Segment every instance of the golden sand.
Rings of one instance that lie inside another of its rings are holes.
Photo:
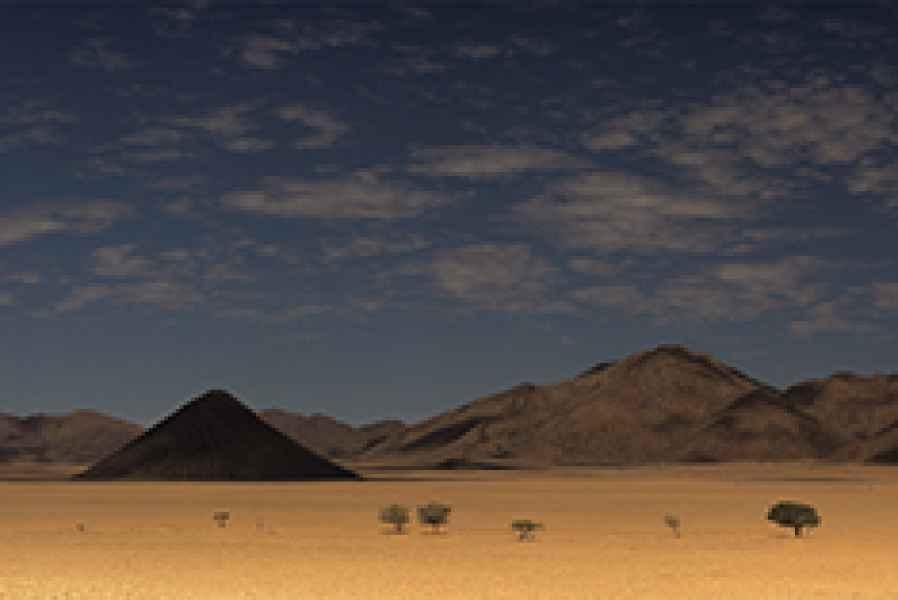
[[[0,483],[0,600],[100,599],[310,599],[560,599],[898,599],[898,469],[812,465],[723,465],[695,467],[433,474],[417,473],[420,478],[360,482],[273,484],[198,484],[15,482]],[[408,535],[393,535],[376,520],[380,508],[395,501],[413,506],[432,500],[448,503],[453,509],[447,534],[433,535],[412,523]],[[822,515],[822,527],[800,539],[765,522],[766,507],[780,498],[812,502]],[[530,518],[546,525],[533,542],[519,542],[509,526],[515,518]],[[683,525],[679,540],[663,525],[666,512],[678,515]],[[215,510],[231,511],[230,525],[219,529],[211,517]]]

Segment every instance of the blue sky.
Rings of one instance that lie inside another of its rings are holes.
[[[389,417],[417,419],[523,381],[550,382],[571,376],[593,364],[664,343],[685,343],[778,386],[843,370],[898,372],[898,235],[898,16],[891,3],[684,6],[650,3],[592,6],[588,3],[304,3],[299,7],[198,0],[186,3],[110,5],[6,3],[0,9],[3,85],[0,89],[0,411],[18,414],[89,407],[148,423],[210,386],[229,388],[251,405],[330,414],[353,423]]]

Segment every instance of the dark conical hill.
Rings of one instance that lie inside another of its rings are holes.
[[[317,455],[263,421],[251,410],[225,391],[213,390],[203,394],[182,407],[113,454],[101,460],[75,478],[89,480],[112,480],[116,479],[157,480],[239,481],[359,479],[358,475]]]

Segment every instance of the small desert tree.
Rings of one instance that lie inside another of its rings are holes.
[[[519,539],[520,541],[535,540],[535,532],[544,528],[543,524],[527,519],[512,520],[511,526],[512,530],[518,533]]]
[[[392,525],[396,534],[400,534],[404,533],[404,527],[410,522],[409,508],[398,504],[392,504],[380,510],[379,518],[382,523]]]
[[[681,523],[679,517],[675,515],[671,514],[666,514],[664,517],[664,524],[671,529],[675,537],[680,538],[680,527]]]
[[[434,533],[440,532],[440,527],[448,522],[448,516],[452,509],[448,506],[440,503],[432,502],[426,505],[420,506],[417,509],[418,520],[420,524],[431,526]]]
[[[213,513],[213,518],[216,522],[220,528],[226,527],[228,522],[230,518],[230,513],[226,511],[217,511]]]
[[[815,508],[809,505],[792,501],[780,501],[769,509],[767,519],[779,526],[792,528],[796,537],[800,537],[804,527],[819,527],[821,520]]]

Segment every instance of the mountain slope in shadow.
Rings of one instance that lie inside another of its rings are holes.
[[[191,401],[113,454],[103,459],[75,478],[85,480],[160,480],[253,481],[359,479],[358,475],[319,456],[264,422],[251,410],[225,391],[211,390]]]

